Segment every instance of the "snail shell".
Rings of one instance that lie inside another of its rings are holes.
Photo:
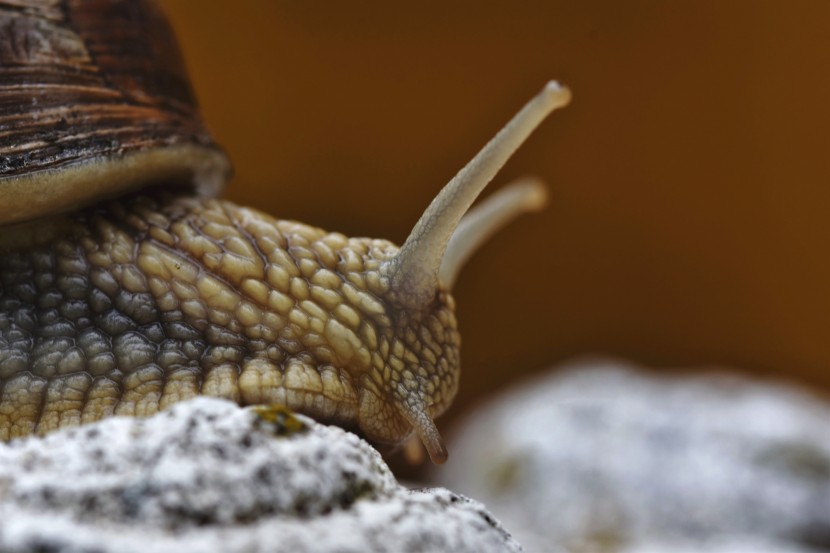
[[[461,264],[486,237],[519,212],[538,208],[545,198],[539,182],[510,186],[464,217],[472,202],[518,146],[550,111],[567,103],[569,91],[551,82],[437,196],[400,249],[388,241],[347,237],[212,198],[228,178],[230,165],[203,129],[171,30],[154,3],[134,0],[0,1],[0,344],[0,438],[7,439],[84,423],[112,415],[147,415],[200,393],[227,398],[246,404],[279,404],[358,432],[378,446],[395,447],[415,432],[436,463],[448,456],[433,420],[448,408],[458,387],[460,341],[450,289]]]
[[[0,221],[8,223],[71,210],[156,183],[194,183],[199,194],[217,195],[228,176],[230,166],[202,125],[174,36],[158,6],[147,1],[68,0],[47,2],[14,0],[0,2],[0,172],[4,181],[0,189]]]

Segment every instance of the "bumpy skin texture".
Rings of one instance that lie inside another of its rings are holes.
[[[446,410],[458,387],[459,342],[452,297],[442,290],[423,314],[397,309],[378,267],[397,252],[397,247],[384,240],[353,238],[290,221],[282,221],[226,201],[194,198],[150,191],[42,223],[3,230],[9,237],[0,254],[0,438],[7,439],[100,419],[112,414],[149,415],[171,404],[199,394],[228,398],[244,404],[282,404],[320,420],[354,429],[377,444],[397,445],[411,433],[411,424],[403,417],[401,406],[415,405],[434,418]],[[14,236],[31,235],[35,229],[45,236],[35,248],[22,239],[16,247]]]

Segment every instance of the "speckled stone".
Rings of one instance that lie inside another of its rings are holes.
[[[554,547],[593,552],[717,551],[735,553],[815,551],[830,550],[830,406],[804,391],[779,382],[757,382],[718,370],[703,376],[669,377],[615,361],[583,361],[560,369],[510,390],[469,416],[449,441],[454,461],[435,475],[438,482],[485,502],[530,551],[548,551]]]
[[[43,438],[31,437],[0,445],[0,551],[98,552],[301,552],[483,552],[522,551],[521,547],[480,504],[444,489],[407,490],[398,484],[378,453],[361,439],[339,428],[320,425],[305,417],[243,409],[228,401],[202,397],[181,403],[148,419],[113,418],[75,429],[58,431]]]

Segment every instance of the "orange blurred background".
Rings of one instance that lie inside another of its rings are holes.
[[[546,80],[556,78],[572,87],[574,99],[570,107],[554,114],[526,143],[493,185],[533,172],[550,182],[551,207],[514,223],[475,257],[456,284],[464,371],[456,414],[473,399],[574,354],[597,352],[621,355],[656,366],[728,365],[830,387],[830,260],[827,247],[830,234],[830,1],[737,1],[519,2],[330,2],[274,0],[206,1],[167,0],[162,3],[178,32],[207,123],[235,162],[236,174],[226,196],[271,213],[354,235],[380,236],[401,243],[431,198]]]

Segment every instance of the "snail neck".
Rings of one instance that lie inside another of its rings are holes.
[[[73,223],[69,217],[61,215],[57,215],[34,220],[0,227],[0,254],[28,250],[46,245],[71,231]]]

